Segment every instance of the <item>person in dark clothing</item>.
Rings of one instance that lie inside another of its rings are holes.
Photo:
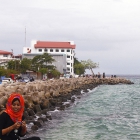
[[[23,137],[26,133],[27,129],[26,128],[26,121],[25,123],[23,114],[24,108],[24,100],[21,94],[17,93],[12,93],[8,99],[6,106],[6,110],[0,115],[0,140],[20,140],[20,137]],[[38,137],[32,137],[24,139],[25,140],[42,140]]]

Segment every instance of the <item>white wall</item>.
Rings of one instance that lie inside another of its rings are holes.
[[[5,56],[2,54],[0,54],[0,59],[10,59],[11,58],[11,54],[8,54],[7,57],[3,57]]]
[[[70,74],[73,75],[74,74],[73,69],[74,58],[73,60],[74,52],[74,51],[75,50],[66,48],[64,49],[65,48],[46,48],[47,49],[47,53],[52,54],[50,55],[57,54],[65,54],[67,57],[67,55],[71,57],[69,58],[66,57],[66,63],[70,63],[70,65],[66,65],[68,66],[66,67],[70,69]],[[23,54],[41,54],[45,53],[45,48],[38,48],[34,48],[34,44],[36,44],[36,41],[35,40],[31,42],[31,47],[24,47],[23,50]],[[31,53],[27,53],[27,50],[28,52],[31,48]],[[39,53],[39,49],[42,49],[41,53],[40,51]],[[50,52],[51,49],[54,51],[52,52]],[[63,52],[61,52],[62,49],[65,51]],[[74,44],[74,42],[71,42],[71,44]],[[70,50],[70,52],[67,52],[67,50]],[[56,49],[59,51],[57,52],[56,53]],[[72,68],[72,72],[71,70]]]

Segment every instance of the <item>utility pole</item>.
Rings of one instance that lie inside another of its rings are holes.
[[[13,49],[11,49],[12,53],[12,58],[13,56]]]
[[[15,65],[15,71],[16,69],[16,62],[15,57],[13,53],[13,49],[11,49],[12,51],[12,55],[14,59]]]
[[[25,27],[25,48],[26,46],[26,25]]]

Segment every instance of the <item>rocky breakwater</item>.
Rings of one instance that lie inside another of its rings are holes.
[[[56,110],[55,109],[59,110],[63,110],[75,101],[75,99],[79,97],[80,99],[81,91],[82,91],[86,93],[90,91],[87,89],[91,90],[99,85],[104,84],[109,84],[113,85],[118,84],[133,84],[131,81],[124,78],[98,78],[78,77],[80,78],[60,79],[41,81],[37,80],[33,82],[26,83],[22,83],[18,82],[12,84],[8,84],[0,85],[0,112],[2,112],[5,108],[6,103],[9,96],[12,92],[16,92],[20,93],[24,97],[25,103],[25,108],[24,115],[27,123],[29,127],[29,131],[36,130],[43,125],[43,122],[53,119],[50,113],[47,112],[52,111]]]

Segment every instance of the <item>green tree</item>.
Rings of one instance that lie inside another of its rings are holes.
[[[46,68],[40,68],[39,72],[43,74],[41,75],[43,75],[48,73],[48,69]]]
[[[74,58],[74,73],[79,75],[84,74],[85,70],[84,65],[80,62],[79,62],[77,58]]]
[[[11,73],[12,74],[19,74],[19,72],[11,69],[8,69],[0,68],[0,76],[4,76],[9,77]]]
[[[7,69],[10,69],[19,71],[20,69],[20,60],[10,60],[12,61],[8,61],[7,65]]]
[[[31,68],[31,64],[32,60],[27,58],[23,58],[21,61],[20,68],[21,73],[25,73],[27,71],[25,70],[30,70]]]
[[[80,75],[85,73],[85,71],[84,67],[80,62],[79,64],[75,64],[74,67],[74,73]]]
[[[55,69],[53,69],[49,72],[51,73],[53,77],[59,77],[61,73],[57,70]]]
[[[7,69],[15,69],[15,61],[13,60],[9,61],[8,61],[7,65]]]
[[[93,61],[89,59],[87,60],[82,60],[81,62],[85,69],[87,69],[91,70],[91,71],[94,76],[94,73],[92,69],[94,68],[98,68],[99,66],[99,64],[93,62]]]
[[[15,69],[16,71],[20,71],[21,61],[22,60],[15,60]]]
[[[52,56],[47,53],[42,54],[44,55],[39,55],[35,56],[32,60],[32,69],[36,71],[39,71],[41,67],[42,68],[49,68],[47,69],[51,68],[54,68],[54,66],[49,65],[53,63],[51,62],[54,62],[56,60],[52,58]]]
[[[5,69],[1,68],[0,69],[0,76],[4,76],[5,74]]]

